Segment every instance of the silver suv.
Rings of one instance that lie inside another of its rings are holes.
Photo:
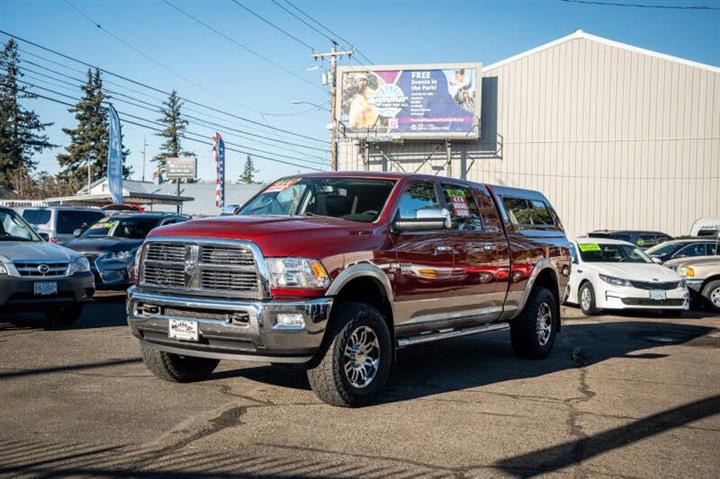
[[[107,216],[104,211],[96,208],[90,208],[59,206],[35,207],[16,208],[26,221],[31,224],[41,237],[49,242],[63,244],[74,239],[75,230],[84,230]]]
[[[69,249],[59,245],[45,242],[20,215],[8,208],[0,207],[0,312],[29,311],[43,311],[50,322],[60,325],[69,325],[79,318],[83,309],[83,303],[93,297],[95,290],[94,280],[87,258]]]

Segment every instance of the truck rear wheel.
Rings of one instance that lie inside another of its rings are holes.
[[[559,312],[555,298],[551,291],[545,288],[537,287],[532,291],[523,311],[519,316],[510,322],[512,347],[516,355],[527,358],[540,359],[547,357],[552,350],[559,325]]]
[[[142,359],[147,368],[157,377],[167,381],[184,383],[197,381],[207,379],[218,365],[219,360],[213,359],[193,357],[164,352],[152,347],[143,344],[141,347]]]
[[[316,395],[327,404],[344,407],[359,407],[374,399],[386,382],[390,369],[392,354],[391,336],[384,318],[376,309],[364,304],[352,303],[338,304],[333,314],[333,325],[327,332],[328,342],[317,361],[307,372],[308,381]]]
[[[43,311],[47,320],[54,325],[59,326],[69,326],[78,320],[82,314],[84,308],[84,304],[73,304],[69,305],[64,305],[52,310]]]

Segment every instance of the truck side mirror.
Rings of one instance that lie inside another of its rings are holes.
[[[236,204],[228,204],[221,209],[220,216],[236,215],[240,208],[240,205]]]
[[[446,229],[451,228],[451,217],[449,211],[444,208],[424,208],[417,210],[415,218],[396,218],[393,224],[393,230],[398,232],[411,231],[428,231]]]
[[[83,232],[83,230],[82,228],[78,228],[74,230],[73,234],[75,238],[79,237]]]
[[[651,259],[654,263],[659,264],[663,264],[663,261],[658,257],[653,256]]]

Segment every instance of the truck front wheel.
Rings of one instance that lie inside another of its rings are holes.
[[[141,347],[142,359],[147,368],[157,377],[172,382],[192,382],[207,379],[218,365],[219,360],[213,359],[193,357],[164,352],[149,346],[143,344]]]
[[[392,354],[391,336],[384,318],[376,309],[364,304],[352,303],[338,304],[333,314],[333,324],[327,332],[327,343],[321,355],[307,372],[308,381],[316,395],[327,404],[344,407],[359,407],[374,399],[386,382],[390,369]]]
[[[546,288],[538,287],[532,291],[523,311],[518,317],[511,321],[511,339],[514,352],[517,356],[534,359],[541,359],[547,357],[552,350],[559,325],[559,313],[555,298],[551,291]]]

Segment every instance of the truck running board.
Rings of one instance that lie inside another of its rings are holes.
[[[509,328],[508,323],[492,323],[474,327],[461,329],[446,329],[422,334],[398,339],[398,348],[435,341],[451,338],[464,336],[481,333],[504,330]]]

